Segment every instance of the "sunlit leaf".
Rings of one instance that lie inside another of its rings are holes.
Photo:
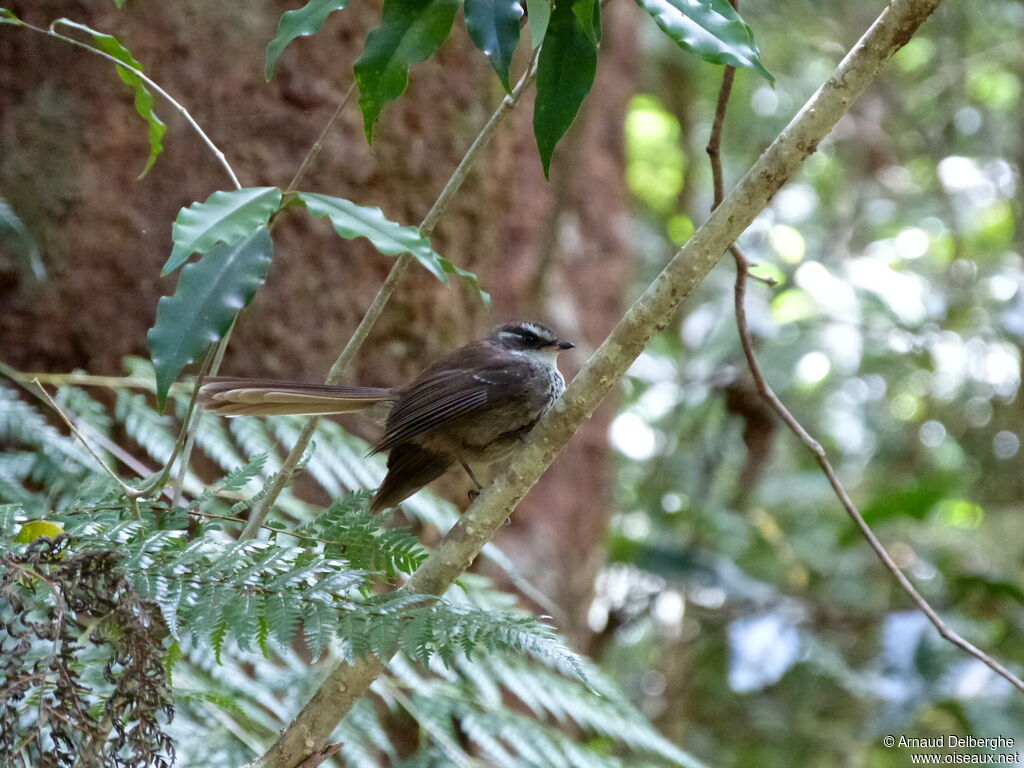
[[[538,47],[543,42],[550,20],[552,4],[550,0],[527,0],[527,19],[531,37],[531,44],[534,49]]]
[[[551,158],[555,148],[575,119],[584,100],[592,87],[596,71],[597,48],[581,25],[570,3],[558,3],[554,8],[539,57],[534,118],[534,131],[546,178],[549,174]],[[600,3],[594,3],[594,14],[600,14]]]
[[[512,58],[519,41],[520,31],[520,20],[523,14],[523,8],[518,0],[466,0],[464,10],[467,28],[474,45],[486,55],[506,90],[511,93],[509,73]]]
[[[460,0],[385,0],[380,26],[369,33],[362,55],[355,63],[355,77],[360,93],[360,104],[364,117],[364,128],[368,141],[372,141],[373,128],[381,113],[384,104],[400,97],[408,85],[408,70],[411,65],[425,60],[434,54],[449,34]]]
[[[117,65],[117,72],[120,79],[134,90],[136,111],[147,124],[150,152],[145,166],[138,178],[144,177],[153,166],[163,150],[162,140],[167,127],[157,116],[153,108],[154,99],[141,78],[136,73]],[[87,26],[62,17],[51,24],[51,29],[55,29],[59,26],[65,26],[85,32],[92,36],[96,48],[102,51],[138,71],[142,71],[142,66],[125,46],[114,36],[96,31]]]
[[[279,189],[271,186],[214,192],[204,203],[196,203],[181,209],[172,229],[173,250],[162,270],[164,275],[176,269],[195,253],[204,253],[219,242],[230,244],[250,235],[259,227],[268,223],[270,217],[280,206],[282,195]]]
[[[277,59],[288,45],[298,37],[312,35],[319,31],[331,13],[346,8],[349,0],[310,0],[307,4],[301,8],[285,12],[280,19],[276,34],[267,47],[265,69],[265,77],[267,81],[271,79]]]
[[[185,366],[197,360],[210,345],[219,341],[242,309],[249,304],[268,274],[272,253],[272,241],[267,227],[260,227],[255,233],[237,243],[216,245],[197,262],[185,266],[182,270],[175,295],[159,299],[155,326],[149,330],[148,339],[156,375],[158,403],[162,409],[171,385]]]
[[[638,4],[651,16],[662,30],[681,47],[699,56],[710,63],[754,69],[773,84],[774,76],[763,66],[750,28],[727,0],[637,0]]]
[[[0,8],[0,24],[22,25],[22,23],[15,13],[5,8]]]

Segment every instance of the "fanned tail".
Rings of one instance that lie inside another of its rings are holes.
[[[393,402],[397,397],[397,391],[390,388],[378,388],[320,385],[295,382],[227,377],[214,377],[206,380],[200,390],[199,402],[206,410],[225,416],[318,415],[345,413],[365,410],[384,402]]]

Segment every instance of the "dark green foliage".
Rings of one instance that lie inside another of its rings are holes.
[[[274,186],[214,192],[204,203],[197,202],[181,209],[172,227],[172,239],[174,244],[170,255],[162,270],[165,275],[175,270],[195,253],[204,254],[217,244],[231,245],[251,235],[268,222],[281,203],[283,193]]]
[[[467,28],[471,39],[478,49],[486,55],[507,92],[511,92],[509,69],[520,37],[520,20],[523,15],[523,8],[518,0],[466,0],[464,10]]]
[[[270,82],[277,60],[286,47],[297,37],[313,35],[318,32],[330,14],[347,7],[349,0],[311,0],[301,8],[285,12],[279,22],[276,35],[267,46],[265,70],[265,79]]]
[[[448,284],[448,275],[455,275],[475,290],[485,304],[490,308],[490,295],[482,289],[477,276],[473,273],[458,267],[435,251],[429,239],[416,227],[400,225],[386,218],[379,207],[358,205],[342,198],[312,193],[299,193],[298,197],[314,217],[328,218],[337,234],[346,239],[365,237],[382,253],[389,255],[408,253],[414,256],[420,264],[444,284]]]
[[[499,765],[525,765],[541,742],[587,766],[690,765],[689,758],[659,736],[599,672],[565,646],[549,627],[532,616],[511,610],[515,597],[497,592],[485,578],[467,574],[456,591],[442,599],[393,589],[393,582],[418,565],[426,551],[407,530],[391,528],[388,518],[367,514],[368,490],[343,495],[325,511],[302,504],[286,491],[276,508],[298,536],[272,530],[266,540],[238,542],[227,533],[236,523],[202,514],[241,516],[260,498],[280,458],[271,433],[294,437],[301,419],[282,418],[269,421],[233,420],[230,430],[212,428],[198,441],[226,474],[196,487],[189,508],[169,509],[161,499],[142,500],[140,521],[88,456],[82,465],[63,462],[80,473],[58,513],[40,506],[0,505],[0,551],[6,556],[27,550],[10,539],[25,521],[42,518],[64,526],[59,563],[103,563],[102,571],[121,585],[116,610],[149,611],[160,634],[149,637],[149,657],[163,662],[161,681],[173,680],[177,713],[174,722],[146,730],[154,738],[174,737],[180,765],[241,764],[252,757],[237,745],[239,732],[268,740],[304,704],[317,675],[309,673],[308,658],[352,659],[372,653],[391,660],[380,689],[398,695],[360,704],[338,731],[346,761],[353,765],[397,764],[384,724],[384,717],[413,717],[424,736],[416,760],[471,764],[472,753],[510,756]],[[123,429],[148,453],[165,454],[175,430],[173,419],[159,416],[146,396],[122,390],[112,414],[79,390],[59,395],[70,414],[102,431]],[[0,445],[16,445],[29,456],[47,446],[58,453],[77,448],[11,392],[0,388]],[[318,479],[327,484],[352,483],[379,459],[365,459],[366,446],[328,421],[317,427]],[[94,714],[117,688],[76,646],[66,645],[67,662],[82,670],[80,696],[87,697]],[[453,510],[426,497],[407,511],[424,520],[450,525]],[[505,694],[520,697],[531,709],[511,725],[502,716]],[[39,582],[25,599],[40,612],[52,611],[54,594]],[[134,381],[151,381],[151,370],[144,361],[129,360]],[[63,487],[59,465],[42,475],[44,499],[49,487]],[[131,738],[133,721],[146,713],[126,710],[126,738]],[[97,636],[100,649],[111,654],[115,636]],[[184,394],[172,393],[176,413],[182,413]],[[269,697],[282,702],[272,713],[262,705]],[[414,679],[421,680],[411,696],[400,692]],[[88,739],[92,720],[72,740]],[[0,501],[10,498],[0,484]],[[22,725],[9,725],[23,737]]]
[[[40,538],[27,545],[3,549],[0,558],[0,689],[4,692],[0,722],[0,763],[11,768],[34,766],[77,766],[84,755],[106,766],[163,767],[172,765],[175,747],[164,729],[174,714],[173,699],[163,662],[166,627],[157,606],[137,593],[118,567],[119,555],[113,550],[75,551],[68,535],[56,539]],[[11,515],[5,514],[2,522],[11,522]]]
[[[429,239],[422,234],[417,227],[400,225],[386,218],[379,207],[358,205],[342,198],[312,193],[299,193],[299,197],[313,216],[329,219],[336,233],[345,239],[367,238],[377,250],[386,255],[411,254],[429,271],[443,283],[447,284],[447,278],[439,262],[440,256],[434,250]]]
[[[218,342],[230,327],[239,311],[249,304],[268,274],[272,253],[272,242],[267,227],[260,227],[251,235],[231,245],[216,245],[199,261],[186,266],[182,271],[177,289],[173,297],[163,297],[158,304],[156,321],[148,336],[156,377],[158,402],[163,406],[170,386],[185,366],[195,361],[214,343]]]
[[[381,516],[369,512],[368,505],[371,494],[367,492],[358,492],[338,500],[320,516],[297,532],[314,536],[325,540],[324,550],[327,554],[344,559],[352,567],[368,571],[380,571],[391,577],[400,573],[411,574],[427,555],[419,541],[407,528],[382,527],[383,520]]]
[[[372,141],[373,128],[385,104],[400,97],[407,87],[409,66],[427,59],[435,53],[448,35],[460,3],[456,0],[385,0],[380,26],[369,34],[363,51],[355,66],[355,76],[360,94],[360,106],[363,112],[365,131],[368,141]]]
[[[575,119],[584,100],[592,87],[596,71],[597,57],[596,43],[588,32],[599,28],[599,20],[585,29],[574,11],[574,5],[568,2],[556,3],[549,22],[538,62],[537,91],[534,109],[534,131],[545,175],[549,174],[552,155],[556,146]],[[594,17],[599,19],[600,3],[593,3],[592,10]]]

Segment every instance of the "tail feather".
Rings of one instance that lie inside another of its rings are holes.
[[[451,459],[443,455],[431,452],[413,443],[403,443],[391,449],[388,460],[388,472],[371,502],[370,511],[376,513],[396,506],[424,486],[441,476],[452,463]]]
[[[354,412],[368,409],[379,403],[395,401],[397,394],[395,389],[320,385],[294,382],[222,377],[207,379],[200,391],[199,402],[206,410],[226,416],[319,415]]]

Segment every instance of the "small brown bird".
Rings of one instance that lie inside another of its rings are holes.
[[[392,388],[374,388],[320,385],[238,378],[211,378],[201,387],[200,402],[207,410],[227,416],[299,414],[318,415],[363,411],[379,404],[391,405],[383,436],[372,446],[371,454],[389,450],[387,475],[371,502],[371,512],[394,507],[457,463],[465,469],[478,491],[481,487],[470,466],[474,464],[491,464],[510,456],[520,438],[527,434],[565,389],[564,379],[557,369],[557,353],[574,347],[571,342],[560,340],[550,328],[538,323],[522,322],[500,325],[485,339],[471,343],[430,364],[408,385]]]

